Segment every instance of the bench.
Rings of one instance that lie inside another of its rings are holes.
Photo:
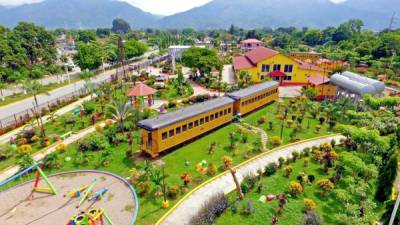
[[[60,136],[61,139],[64,140],[72,135],[72,131],[70,131]]]

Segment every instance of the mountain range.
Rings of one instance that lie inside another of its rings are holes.
[[[44,26],[48,28],[85,28],[110,27],[113,19],[118,17],[123,18],[136,28],[144,28],[148,27],[159,28],[177,28],[192,27],[198,29],[228,28],[232,24],[243,28],[278,27],[286,27],[290,26],[301,27],[321,27],[334,26],[349,19],[356,18],[362,19],[368,28],[381,29],[388,27],[393,12],[400,14],[400,7],[399,0],[348,0],[339,4],[333,3],[329,0],[214,0],[202,6],[170,16],[162,17],[145,12],[138,8],[124,2],[113,0],[46,0],[40,3],[28,4],[10,8],[0,6],[0,23],[12,28],[20,21],[30,21]]]

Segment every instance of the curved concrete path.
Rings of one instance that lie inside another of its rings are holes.
[[[235,185],[230,173],[226,173],[194,191],[185,199],[181,200],[180,204],[171,209],[173,211],[156,224],[171,225],[176,225],[178,220],[180,225],[188,225],[191,219],[202,206],[208,200],[218,193],[223,193],[227,194],[234,190],[235,190]],[[318,146],[324,143],[330,143],[332,139],[335,139],[337,143],[345,136],[339,135],[331,135],[309,140],[286,146],[284,146],[275,151],[263,153],[260,157],[254,159],[244,163],[235,168],[237,172],[237,177],[240,183],[242,181],[244,176],[250,173],[256,173],[258,169],[263,169],[269,162],[278,162],[278,158],[281,157],[287,158],[291,155],[293,151],[301,151],[307,147]]]

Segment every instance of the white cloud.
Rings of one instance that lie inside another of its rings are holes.
[[[25,4],[35,3],[43,1],[44,0],[0,0],[0,5],[11,6],[15,6]]]

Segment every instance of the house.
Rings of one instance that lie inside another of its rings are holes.
[[[316,100],[332,99],[335,97],[336,93],[336,86],[331,84],[330,80],[327,76],[319,75],[312,75],[308,77],[308,82],[307,87],[311,88],[315,90],[316,96],[313,98]]]
[[[241,48],[242,52],[245,52],[250,51],[254,49],[262,46],[263,42],[259,40],[255,39],[247,39],[240,42],[240,50]]]
[[[242,55],[236,56],[233,59],[233,66],[235,73],[243,71],[247,71],[252,77],[253,82],[258,83],[269,77],[283,85],[304,85],[308,83],[308,76],[315,75],[326,75],[325,71],[319,67],[309,63],[284,55],[277,51],[263,47],[258,47]]]

